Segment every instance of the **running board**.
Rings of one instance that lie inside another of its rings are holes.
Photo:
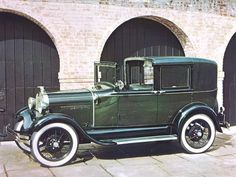
[[[117,144],[118,145],[129,144],[140,143],[151,142],[162,141],[177,140],[177,135],[161,135],[157,136],[149,136],[143,137],[127,138],[116,139],[100,140],[100,141],[105,143],[106,142],[112,142]]]

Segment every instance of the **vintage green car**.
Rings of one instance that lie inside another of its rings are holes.
[[[225,125],[223,110],[218,111],[218,106],[216,98],[217,92],[217,64],[213,61],[205,59],[181,57],[132,57],[125,59],[123,63],[107,62],[95,63],[94,71],[95,75],[95,82],[94,87],[87,89],[53,92],[48,94],[42,86],[35,98],[29,98],[28,102],[28,106],[18,111],[14,131],[7,127],[8,132],[14,135],[16,143],[23,151],[32,153],[36,160],[45,166],[51,167],[64,165],[73,159],[80,143],[87,143],[91,142],[106,146],[111,146],[134,143],[143,143],[157,141],[177,140],[188,153],[201,153],[209,149],[213,143],[216,135],[216,130],[222,132],[221,126]]]

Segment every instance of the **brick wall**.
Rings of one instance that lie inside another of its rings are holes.
[[[93,62],[99,60],[104,45],[110,34],[121,24],[130,19],[137,17],[143,17],[151,19],[161,23],[170,29],[178,38],[184,50],[186,56],[192,56],[210,58],[215,60],[219,65],[219,72],[218,76],[219,90],[218,99],[222,104],[222,81],[224,76],[223,69],[223,59],[225,50],[230,39],[236,31],[236,4],[234,0],[199,0],[164,0],[160,1],[152,0],[131,0],[127,1],[119,0],[40,0],[0,0],[0,11],[4,11],[9,12],[23,16],[35,22],[45,30],[54,42],[59,54],[60,60],[60,68],[59,77],[61,89],[81,88],[93,84]]]

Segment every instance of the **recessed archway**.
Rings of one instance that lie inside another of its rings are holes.
[[[24,17],[10,13],[0,12],[0,22],[1,20],[0,29],[0,106],[1,110],[0,115],[0,131],[2,131],[4,126],[9,123],[13,126],[14,122],[14,115],[17,110],[27,105],[27,98],[30,96],[34,96],[38,85],[44,85],[49,90],[59,90],[59,84],[58,76],[59,68],[59,58],[57,50],[51,39],[43,29],[33,22]]]
[[[236,32],[231,39],[226,49],[224,57],[223,69],[225,73],[225,76],[223,86],[223,100],[225,108],[226,117],[227,121],[229,121],[231,125],[236,125],[236,98],[235,100],[236,94],[236,49]]]
[[[115,29],[106,42],[101,55],[101,60],[108,61],[114,61],[118,63],[121,67],[124,59],[128,57],[135,56],[184,56],[185,54],[181,44],[178,39],[172,31],[168,28],[162,24],[154,20],[146,18],[135,18],[125,22]],[[119,76],[122,73],[118,73]]]

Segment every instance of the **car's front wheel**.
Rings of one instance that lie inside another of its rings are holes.
[[[75,155],[76,154],[79,142],[77,134],[73,127],[69,125],[62,123],[52,123],[47,125],[42,128],[37,132],[34,132],[31,140],[32,150],[32,154],[36,160],[40,162],[42,165],[50,167],[60,166],[65,164],[72,160],[72,159]]]
[[[183,125],[180,136],[180,142],[182,146],[187,152],[192,153],[200,153],[204,152],[210,148],[214,141],[216,134],[215,126],[211,118],[208,116],[204,114],[197,114],[192,116],[183,124]]]

